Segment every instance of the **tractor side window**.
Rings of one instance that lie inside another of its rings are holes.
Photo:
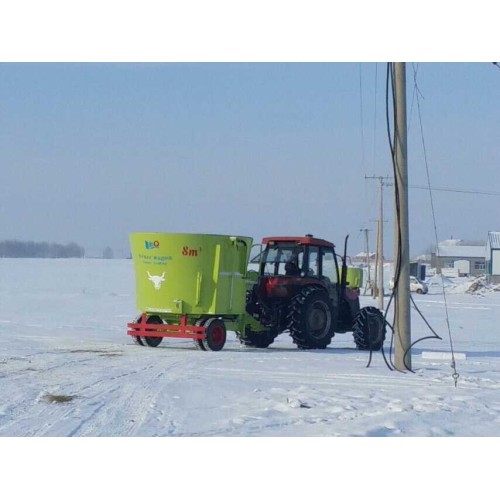
[[[309,269],[307,274],[308,276],[319,277],[319,248],[317,247],[313,246],[309,247]]]
[[[262,262],[263,268],[263,274],[272,276],[276,274],[276,267],[279,263],[278,252],[278,248],[274,247],[275,248],[269,248],[264,254],[264,258]]]
[[[337,283],[337,270],[334,255],[333,249],[329,248],[322,248],[322,277],[329,280],[333,283]]]

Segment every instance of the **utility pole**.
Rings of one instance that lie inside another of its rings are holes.
[[[383,311],[384,307],[384,302],[383,271],[383,224],[382,213],[378,221],[377,240],[378,251],[377,260],[377,266],[378,270],[377,279],[377,303],[379,310]]]
[[[378,297],[378,278],[379,274],[378,263],[379,265],[378,259],[380,248],[379,234],[378,221],[377,222],[377,240],[375,254],[375,264],[374,281],[374,285],[373,289],[372,298],[374,298]]]
[[[410,296],[409,281],[409,235],[408,212],[408,181],[407,158],[407,125],[406,102],[406,68],[405,63],[391,63],[393,70],[393,85],[395,96],[394,152],[395,168],[395,254],[396,258],[395,287],[395,368],[401,370],[411,370],[411,354],[410,350],[411,342]]]
[[[367,268],[367,281],[365,286],[365,290],[364,294],[366,295],[366,290],[367,292],[368,287],[372,288],[371,281],[370,266],[369,245],[368,232],[371,230],[367,228],[363,228],[359,230],[365,232],[365,261]]]
[[[383,311],[384,307],[384,298],[383,275],[383,193],[384,181],[390,178],[386,176],[365,176],[365,179],[379,179],[379,217],[377,223],[377,249],[376,266],[377,270],[376,275],[377,282],[376,289],[376,295],[378,299],[378,308]]]

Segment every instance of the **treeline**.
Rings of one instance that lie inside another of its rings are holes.
[[[72,242],[68,244],[64,245],[56,243],[39,242],[27,241],[8,240],[0,242],[0,257],[17,258],[82,258],[86,255],[84,248]]]

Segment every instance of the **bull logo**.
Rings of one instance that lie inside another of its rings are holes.
[[[162,284],[165,280],[165,271],[161,276],[159,275],[151,275],[148,270],[147,272],[148,276],[148,280],[152,282],[155,290],[160,290]]]

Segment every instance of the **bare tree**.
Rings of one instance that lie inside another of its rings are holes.
[[[112,259],[114,258],[114,254],[112,248],[108,246],[103,250],[103,259]]]

